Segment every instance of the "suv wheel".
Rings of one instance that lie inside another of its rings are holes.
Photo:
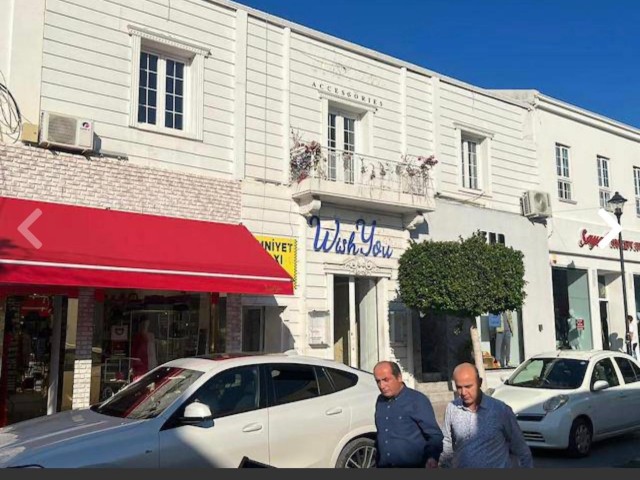
[[[376,468],[376,449],[374,440],[367,438],[359,438],[349,442],[343,449],[339,456],[336,464],[336,468]]]

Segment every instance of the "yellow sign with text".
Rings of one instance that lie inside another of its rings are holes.
[[[277,237],[256,235],[256,237],[266,251],[282,266],[286,272],[290,274],[293,279],[294,289],[296,285],[297,267],[297,240],[292,238],[284,237]]]

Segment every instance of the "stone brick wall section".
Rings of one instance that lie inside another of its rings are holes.
[[[93,330],[95,303],[95,290],[90,288],[83,288],[79,290],[78,303],[78,312],[75,355],[72,409],[87,408],[90,404],[90,399],[92,356]]]
[[[151,214],[173,217],[237,224],[241,222],[241,182],[205,175],[198,175],[138,165],[122,160],[100,158],[88,159],[83,156],[52,151],[19,143],[7,144],[0,142],[0,196],[47,201],[66,204]]]
[[[226,352],[242,352],[242,303],[240,295],[231,295],[230,293],[227,297],[226,307],[227,305],[226,320]]]

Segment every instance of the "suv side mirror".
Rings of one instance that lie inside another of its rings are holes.
[[[592,390],[596,392],[604,390],[610,388],[610,386],[608,382],[603,380],[599,380],[594,383]]]
[[[209,407],[202,403],[198,402],[194,402],[186,406],[183,417],[180,418],[180,423],[183,425],[206,426],[205,423],[212,423],[207,426],[212,426],[213,416]]]

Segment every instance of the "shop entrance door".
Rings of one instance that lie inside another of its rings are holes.
[[[333,317],[334,339],[334,359],[345,364],[371,372],[379,359],[378,317],[377,298],[377,279],[361,277],[345,277],[335,276],[334,281],[334,300]]]
[[[12,424],[57,411],[57,392],[60,352],[60,335],[55,335],[54,329],[61,327],[53,320],[59,317],[54,312],[54,297],[39,295],[11,296],[6,299],[4,315],[0,320],[3,328],[2,343],[2,367],[0,371],[0,427]],[[56,305],[63,303],[56,300]]]

